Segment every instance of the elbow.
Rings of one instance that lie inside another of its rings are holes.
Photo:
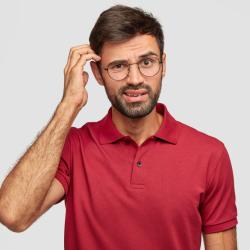
[[[24,232],[27,228],[28,227],[16,224],[7,224],[6,227],[13,232],[18,233]]]
[[[24,232],[27,228],[16,224],[5,224],[5,225],[9,230],[13,232],[18,233]]]
[[[0,210],[0,223],[7,227],[10,231],[18,233],[25,231],[28,227],[19,222],[14,218],[9,215],[5,214],[3,214]]]

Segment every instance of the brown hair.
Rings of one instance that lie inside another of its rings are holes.
[[[105,42],[119,42],[128,40],[139,34],[146,34],[154,36],[156,38],[158,45],[160,49],[160,55],[162,55],[164,48],[164,36],[161,25],[157,19],[150,13],[146,12],[140,8],[136,7],[132,8],[124,5],[115,5],[102,12],[96,22],[90,34],[89,40],[91,48],[99,55]]]

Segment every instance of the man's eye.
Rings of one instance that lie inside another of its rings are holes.
[[[143,59],[141,62],[141,65],[144,66],[151,66],[153,64],[154,60],[149,58],[145,58],[147,59]]]
[[[112,65],[111,68],[113,70],[120,70],[124,68],[124,64],[114,64],[116,65]]]

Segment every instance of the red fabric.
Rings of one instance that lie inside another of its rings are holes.
[[[163,114],[164,118],[160,128],[155,135],[150,137],[139,147],[129,136],[122,135],[116,128],[112,121],[111,107],[104,118],[96,122],[88,122],[80,128],[71,127],[65,142],[58,170],[55,177],[61,182],[66,192],[65,199],[66,210],[65,231],[65,250],[72,250],[195,250],[200,249],[202,232],[209,233],[221,231],[234,227],[237,223],[237,211],[235,199],[233,172],[228,153],[223,143],[219,140],[195,129],[174,119],[163,103],[157,103],[157,111]]]

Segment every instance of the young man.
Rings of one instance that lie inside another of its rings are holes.
[[[164,51],[164,38],[160,23],[150,14],[140,9],[117,5],[103,12],[98,19],[90,35],[90,45],[84,44],[71,49],[64,71],[65,77],[63,97],[51,121],[35,142],[20,160],[2,184],[0,195],[0,221],[10,229],[17,232],[24,231],[40,216],[53,205],[65,199],[66,211],[65,236],[65,249],[70,250],[128,249],[159,250],[199,250],[203,233],[206,250],[236,250],[236,240],[237,210],[235,200],[233,173],[228,152],[222,142],[174,119],[167,109],[166,105],[158,102],[163,78],[166,71],[166,55]],[[103,86],[112,105],[104,118],[97,122],[88,122],[80,128],[70,127],[80,110],[86,105],[88,95],[85,88],[89,75],[82,69],[88,60],[98,83]]]

